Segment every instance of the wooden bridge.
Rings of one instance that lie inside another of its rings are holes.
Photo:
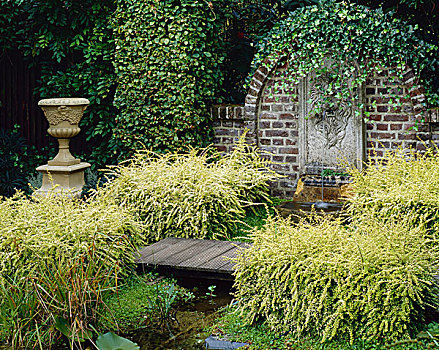
[[[248,243],[228,241],[220,241],[176,238],[167,238],[144,248],[140,252],[140,256],[137,260],[137,264],[142,268],[149,267],[154,267],[161,272],[171,272],[193,278],[223,280],[233,280],[234,263],[231,259],[235,258],[239,249],[249,247]]]

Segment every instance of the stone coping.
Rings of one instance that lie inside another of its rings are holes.
[[[45,99],[41,100],[38,102],[38,106],[58,106],[62,105],[67,106],[72,106],[89,105],[90,101],[88,99],[84,98],[51,98],[49,99]]]
[[[39,171],[47,172],[52,173],[50,172],[57,173],[66,173],[66,174],[83,170],[83,169],[91,167],[90,163],[84,162],[80,162],[82,163],[67,166],[57,165],[47,165],[49,164],[39,166],[36,170]]]

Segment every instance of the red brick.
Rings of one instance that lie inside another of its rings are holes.
[[[393,133],[388,133],[372,132],[371,135],[372,138],[381,139],[393,139],[395,138],[395,134]]]
[[[284,130],[266,130],[266,136],[269,137],[288,137],[288,131]]]
[[[388,142],[378,142],[377,144],[377,148],[382,149],[386,149],[390,148],[390,143]]]
[[[272,123],[272,128],[284,128],[285,126],[286,125],[282,122],[276,121]]]
[[[282,145],[284,145],[284,139],[273,139],[272,142],[272,144],[277,146]]]
[[[370,120],[377,121],[381,121],[382,119],[382,115],[378,114],[373,114],[375,115],[370,115],[369,118]]]
[[[384,121],[398,121],[402,122],[403,121],[408,121],[409,117],[406,115],[385,115],[384,117]]]
[[[271,124],[269,121],[262,121],[260,122],[259,123],[259,128],[262,129],[267,129],[271,127],[270,123]]]
[[[411,93],[409,93],[412,98],[419,95],[422,95],[422,93],[420,89],[419,88],[411,91],[409,92]]]
[[[401,140],[417,140],[417,135],[414,133],[409,133],[403,132],[405,133],[399,133],[398,135],[398,139]]]
[[[285,156],[282,156],[276,155],[272,157],[272,160],[275,162],[285,162]]]
[[[377,130],[383,131],[387,131],[388,129],[388,124],[378,123],[376,125]]]
[[[298,154],[298,150],[297,148],[289,147],[287,148],[280,148],[280,150],[279,150],[281,154]]]
[[[403,82],[405,82],[410,79],[415,77],[415,75],[413,71],[414,70],[410,70],[405,74],[403,76]]]
[[[294,114],[288,113],[284,113],[280,114],[280,119],[289,120],[294,120],[295,118]]]
[[[390,129],[393,130],[402,130],[403,126],[403,124],[399,123],[395,124],[390,124]]]
[[[253,97],[257,97],[258,96],[258,92],[260,91],[256,90],[255,90],[251,88],[249,88],[247,94],[248,95]]]
[[[286,156],[285,161],[291,163],[296,163],[297,161],[297,157],[293,156]]]
[[[275,98],[273,97],[269,97],[265,96],[263,99],[263,103],[271,103],[275,102]]]
[[[380,112],[387,112],[388,110],[388,106],[377,106],[377,111]]]
[[[278,119],[278,118],[275,114],[267,113],[262,113],[260,117],[260,119],[269,119],[273,120],[274,119]]]
[[[426,145],[423,143],[419,142],[418,144],[417,142],[416,149],[419,151],[425,151],[426,149]]]

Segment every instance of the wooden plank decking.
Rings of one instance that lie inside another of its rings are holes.
[[[137,260],[137,264],[144,267],[146,266],[189,273],[193,277],[210,278],[230,280],[233,279],[232,275],[234,268],[234,264],[230,259],[235,257],[239,249],[248,247],[248,243],[237,242],[174,238],[167,238],[144,248],[140,252],[140,256]]]

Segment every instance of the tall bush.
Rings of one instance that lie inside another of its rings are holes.
[[[96,311],[101,303],[103,294],[116,286],[120,277],[127,273],[127,269],[134,259],[138,246],[143,243],[143,239],[139,234],[139,227],[133,215],[126,208],[122,208],[113,201],[93,198],[86,202],[73,201],[63,196],[53,196],[30,199],[17,192],[16,196],[0,201],[0,304],[0,341],[10,341],[14,347],[32,348],[40,341],[49,347],[58,336],[56,329],[66,332],[61,326],[65,323],[70,336],[77,341],[89,334],[90,326],[96,319]]]
[[[224,55],[220,50],[222,43],[217,37],[222,24],[221,17],[213,11],[213,4],[202,0],[143,1],[119,0],[113,20],[116,47],[115,64],[118,83],[114,102],[121,112],[116,118],[115,138],[123,144],[126,154],[132,154],[133,150],[145,148],[156,151],[164,151],[175,150],[185,145],[204,146],[210,139],[208,123],[210,117],[209,104],[214,101],[215,93],[222,80],[222,75],[219,68]]]
[[[98,196],[114,198],[118,203],[131,207],[143,222],[143,233],[148,241],[155,241],[170,236],[188,238],[227,238],[234,234],[237,228],[236,224],[244,217],[246,208],[268,200],[268,183],[279,176],[268,168],[269,162],[262,158],[257,148],[245,144],[242,138],[232,153],[221,158],[219,154],[210,149],[201,150],[193,149],[187,153],[171,153],[160,155],[149,152],[139,153],[130,161],[113,168],[110,174],[112,179],[105,186],[98,190]]]
[[[356,220],[361,220],[363,213],[374,216],[383,221],[391,220],[396,216],[410,213],[410,224],[415,227],[421,225],[425,225],[429,233],[437,237],[439,228],[439,155],[435,149],[428,148],[425,153],[421,154],[412,149],[401,149],[386,153],[384,157],[379,159],[369,159],[363,171],[353,168],[349,170],[352,180],[353,197],[349,199],[349,211]]]
[[[239,301],[239,307],[247,323],[264,322],[272,329],[278,332],[292,331],[297,334],[307,333],[322,339],[343,338],[352,340],[360,338],[391,340],[409,336],[423,321],[426,309],[438,307],[438,283],[434,276],[438,270],[439,246],[437,240],[431,241],[422,227],[414,228],[407,224],[407,217],[402,216],[397,220],[384,224],[372,217],[353,226],[345,226],[338,220],[332,221],[325,218],[303,221],[297,225],[285,219],[270,219],[264,228],[254,231],[253,247],[241,251],[237,259],[237,269],[235,273],[236,296]]]

